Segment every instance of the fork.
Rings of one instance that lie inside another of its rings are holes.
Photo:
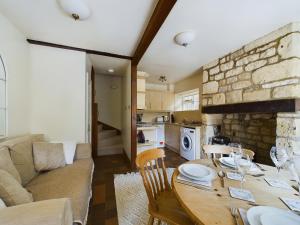
[[[233,207],[230,208],[231,214],[235,219],[236,225],[240,225],[238,220],[239,212],[238,214],[238,209]]]

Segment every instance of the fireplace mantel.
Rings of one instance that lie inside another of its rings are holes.
[[[242,103],[232,104],[220,105],[208,106],[202,107],[202,113],[209,114],[218,114],[239,113],[268,113],[289,112],[295,112],[300,111],[300,99],[283,99],[281,100],[260,101],[254,102]]]

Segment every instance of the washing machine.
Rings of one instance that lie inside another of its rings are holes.
[[[181,131],[180,148],[180,155],[184,158],[188,160],[193,160],[202,158],[201,157],[200,138],[200,128],[196,127],[181,127]]]

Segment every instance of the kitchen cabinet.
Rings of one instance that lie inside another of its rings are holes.
[[[145,106],[145,93],[141,92],[138,92],[137,95],[137,109],[143,109],[147,108]]]
[[[145,94],[146,88],[146,83],[145,78],[139,78],[138,76],[137,81],[137,109],[145,109],[146,107],[145,102],[145,98],[146,92]]]
[[[180,152],[180,135],[181,137],[180,131],[180,127],[182,126],[171,124],[165,124],[165,139],[166,147],[168,147],[172,150],[178,153]]]
[[[165,91],[157,91],[147,90],[146,92],[145,99],[146,97],[145,102],[146,108],[147,110],[160,111],[174,111],[174,93]]]

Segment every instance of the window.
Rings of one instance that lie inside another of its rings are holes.
[[[5,137],[6,135],[6,72],[3,60],[0,54],[0,138]]]
[[[199,89],[195,89],[193,90],[187,91],[179,93],[178,92],[175,96],[176,105],[175,103],[175,111],[188,111],[199,110]]]

